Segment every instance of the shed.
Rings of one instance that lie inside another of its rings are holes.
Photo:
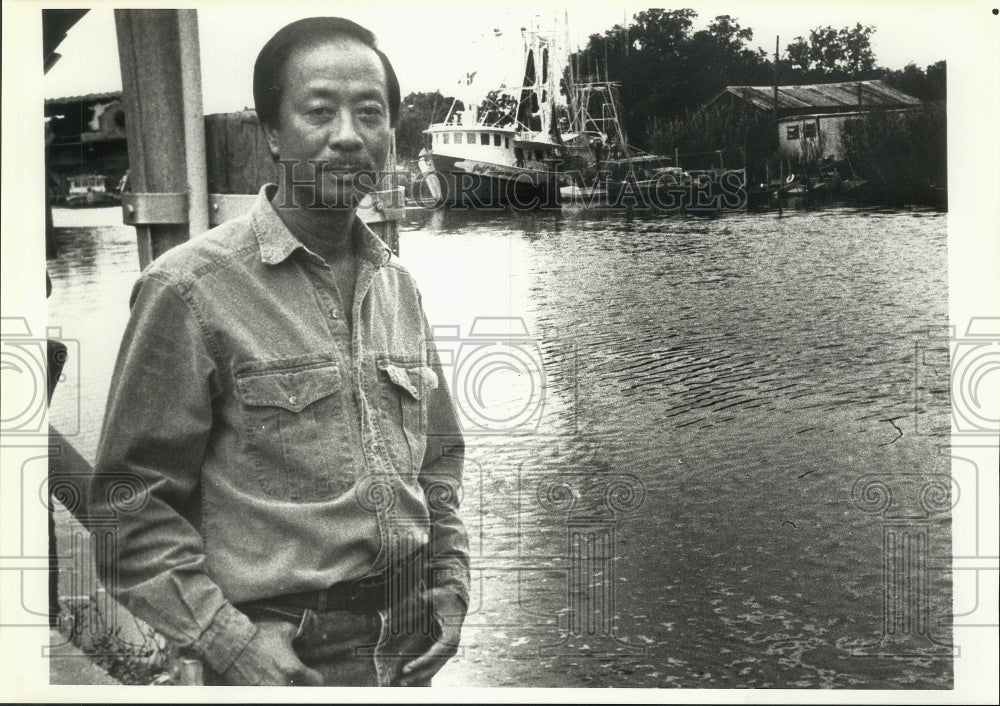
[[[776,102],[774,86],[728,86],[711,100],[705,107],[715,104],[748,104],[769,112],[774,111],[777,102],[777,123],[779,147],[788,155],[804,159],[816,157],[838,159],[843,157],[841,138],[842,126],[849,121],[861,119],[865,114],[875,111],[907,111],[921,106],[920,100],[889,86],[879,79],[836,83],[784,86],[778,86]]]

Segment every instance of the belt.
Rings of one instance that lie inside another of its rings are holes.
[[[237,604],[235,607],[243,612],[253,612],[257,611],[272,612],[291,609],[293,613],[287,617],[301,616],[303,610],[310,609],[319,613],[338,610],[345,610],[359,614],[372,613],[388,606],[393,598],[404,598],[403,594],[421,588],[426,582],[426,569],[423,550],[419,550],[405,560],[379,573],[348,581],[338,582],[325,589],[291,593]]]

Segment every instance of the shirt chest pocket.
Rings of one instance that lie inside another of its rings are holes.
[[[389,451],[395,464],[409,480],[414,480],[421,467],[426,446],[427,424],[427,396],[438,387],[438,378],[434,370],[427,366],[389,357],[381,357],[376,360],[380,379],[380,408],[383,432],[389,444]]]
[[[353,486],[357,477],[356,462],[352,453],[340,371],[335,363],[243,372],[236,377],[236,388],[244,413],[245,448],[255,489],[275,499],[305,502],[329,500],[345,493]]]

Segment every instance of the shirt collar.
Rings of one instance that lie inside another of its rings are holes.
[[[259,244],[262,263],[272,265],[279,264],[289,257],[295,250],[300,249],[314,255],[290,231],[277,214],[271,202],[277,188],[276,184],[265,184],[260,191],[251,213],[251,223]],[[360,256],[378,267],[386,265],[391,255],[391,250],[360,218],[355,217],[354,222],[355,234],[358,239]]]

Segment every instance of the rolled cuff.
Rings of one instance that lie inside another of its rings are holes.
[[[250,619],[233,606],[227,603],[216,613],[208,627],[191,647],[194,652],[220,674],[226,671],[243,651],[258,630]]]
[[[448,588],[462,604],[463,609],[463,613],[468,610],[469,602],[469,585],[470,581],[468,572],[464,570],[453,568],[435,568],[432,572],[432,587],[437,588]]]

